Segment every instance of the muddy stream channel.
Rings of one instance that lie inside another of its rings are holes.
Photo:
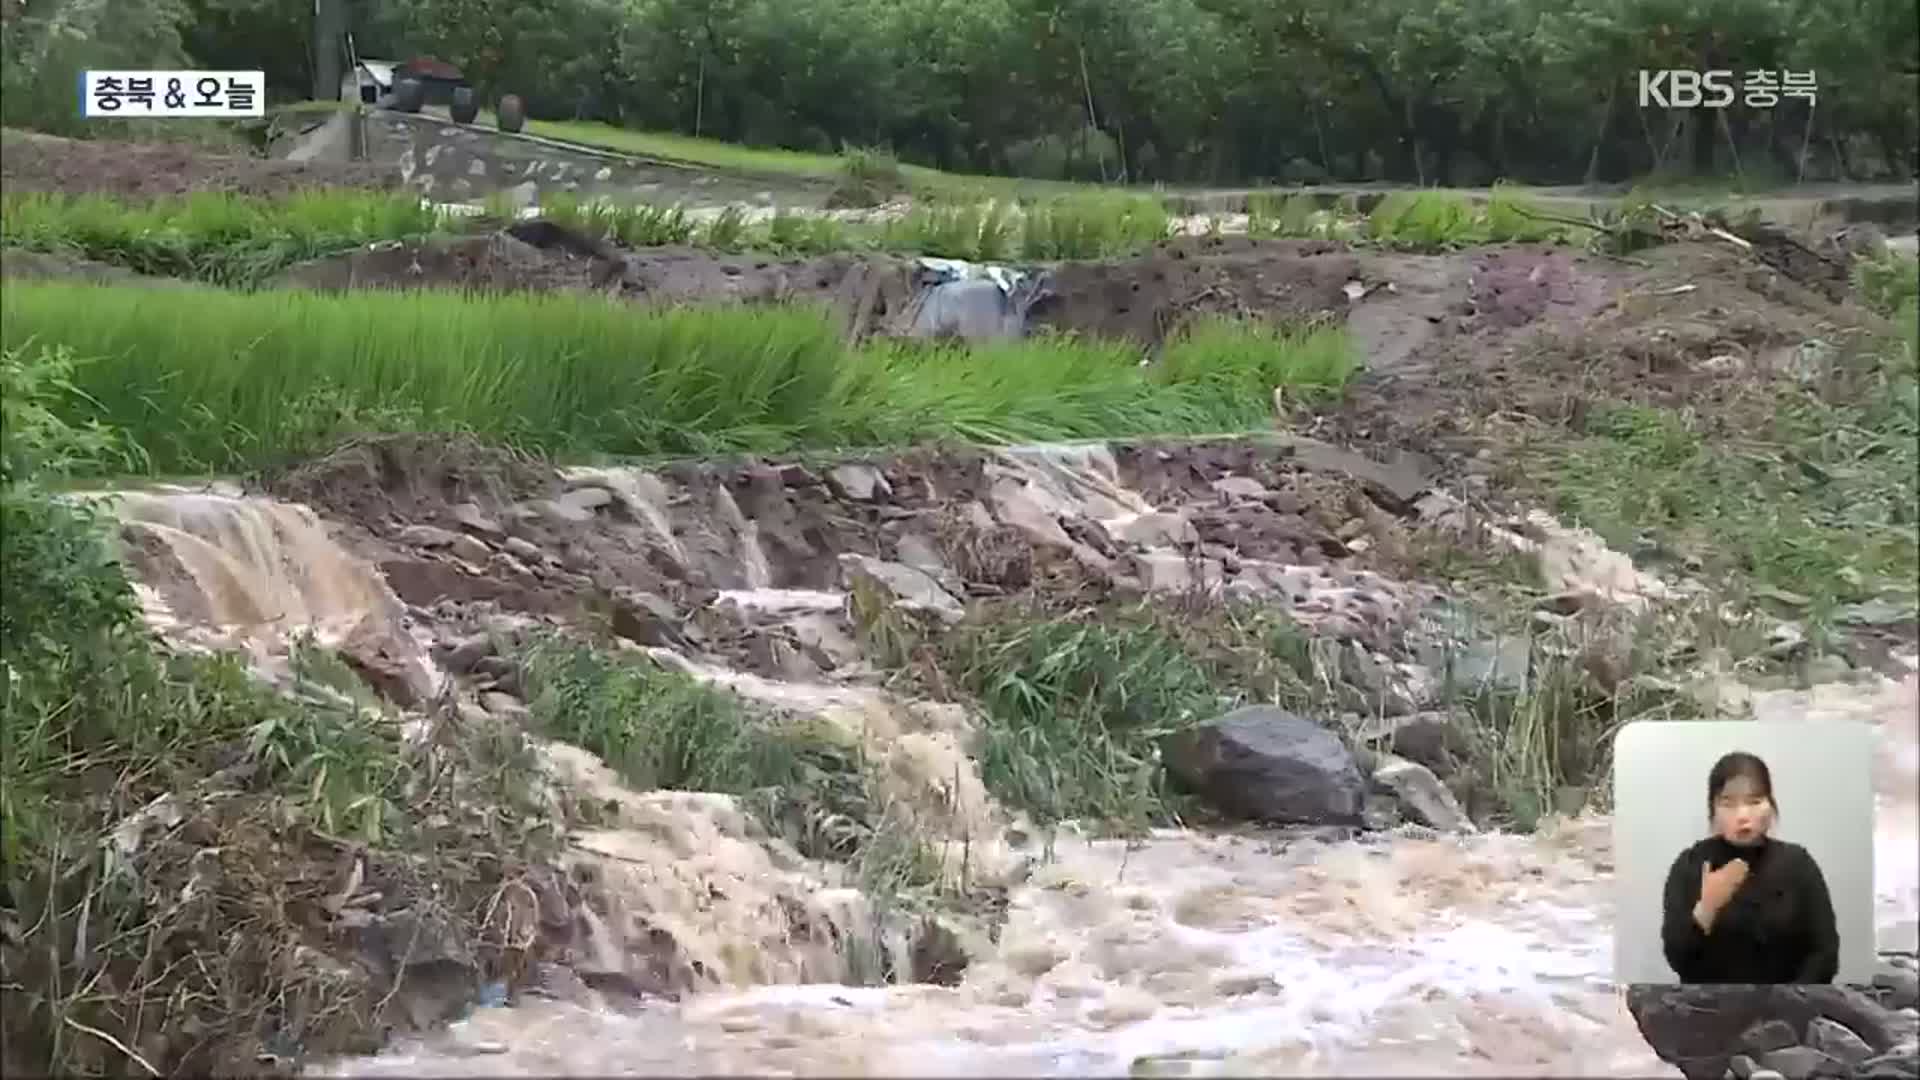
[[[1535,834],[1449,833],[1409,826],[1355,834],[1312,829],[1161,833],[1130,843],[1023,830],[984,794],[953,708],[897,700],[844,672],[795,679],[733,669],[692,649],[654,652],[751,699],[858,727],[907,782],[940,793],[927,828],[966,839],[969,874],[1007,881],[1008,909],[997,936],[964,940],[972,959],[958,985],[856,986],[840,953],[787,935],[780,911],[801,908],[817,921],[857,927],[863,899],[831,871],[755,838],[726,799],[681,793],[623,791],[600,762],[570,747],[547,747],[553,770],[619,804],[618,821],[574,837],[574,856],[598,864],[604,894],[596,947],[619,953],[623,912],[645,912],[713,977],[681,1000],[614,1006],[583,995],[479,1007],[460,1021],[367,1058],[318,1063],[316,1075],[1156,1075],[1679,1075],[1648,1050],[1611,979],[1612,842],[1606,817],[1553,818]],[[435,694],[447,686],[429,604],[414,595],[421,566],[460,558],[539,576],[541,554],[463,505],[464,531],[365,519],[218,488],[127,492],[121,502],[152,621],[174,641],[248,650],[272,678],[295,628],[334,638],[384,631],[395,677]],[[521,516],[496,506],[488,514],[585,528],[619,510],[620,529],[647,531],[688,564],[705,559],[735,576],[711,603],[746,623],[804,625],[829,638],[847,597],[822,576],[809,588],[776,586],[763,551],[768,512],[720,506],[699,529],[687,524],[685,494],[654,475],[608,470],[568,482],[567,491]],[[1877,914],[1883,948],[1910,950],[1917,915],[1916,681],[1865,674],[1857,681],[1752,696],[1754,717],[1880,727]],[[1062,506],[1135,534],[1173,498],[1128,488],[1102,453],[998,453],[975,504],[1034,533],[1057,531]],[[1298,615],[1337,619],[1356,582],[1326,568],[1287,567],[1282,554],[1270,571]],[[836,498],[871,498],[857,474],[836,474]],[[938,608],[948,594],[921,589],[918,604]]]

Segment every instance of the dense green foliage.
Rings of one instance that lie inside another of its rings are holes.
[[[403,833],[426,850],[457,854],[464,841],[429,835],[401,812],[411,777],[396,727],[349,701],[286,697],[249,676],[241,658],[176,655],[154,648],[100,507],[55,497],[51,490],[75,474],[116,467],[120,440],[110,429],[61,419],[76,395],[74,358],[62,349],[10,348],[0,353],[0,574],[7,591],[0,622],[0,816],[6,823],[0,854],[0,918],[15,929],[0,946],[9,1002],[0,1032],[7,1072],[20,1075],[120,1075],[126,1046],[137,1046],[162,1069],[207,1073],[237,1045],[249,1063],[261,1037],[260,1014],[313,975],[285,962],[300,939],[285,928],[285,896],[254,888],[252,874],[296,866],[273,830],[294,820],[383,849]],[[254,786],[231,791],[195,832],[110,830],[164,796],[176,811],[193,807],[221,765],[239,768]],[[198,836],[211,829],[229,842],[217,884],[183,890]],[[203,951],[199,965],[153,963],[178,949]],[[253,814],[257,820],[247,836],[219,832],[228,820]],[[496,836],[484,842],[496,859],[511,846]],[[321,1041],[324,1016],[307,1028]]]
[[[1064,178],[1227,182],[1380,178],[1461,184],[1492,178],[1574,180],[1690,169],[1791,178],[1806,158],[1814,175],[1910,173],[1916,162],[1916,73],[1920,20],[1907,0],[1362,0],[398,0],[345,0],[360,55],[397,58],[427,52],[461,65],[488,95],[520,93],[537,119],[588,119],[754,144],[832,151],[846,144],[894,147],[902,158],[954,170]],[[310,85],[310,0],[119,0],[109,21],[101,0],[30,0],[7,28],[6,124],[72,125],[72,71],[113,62],[135,67],[182,54],[210,67],[264,67],[283,97],[305,97]],[[1637,107],[1639,68],[1814,70],[1820,88],[1817,110],[1788,98],[1772,109],[1666,110]]]

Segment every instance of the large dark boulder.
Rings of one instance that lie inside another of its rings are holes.
[[[1223,813],[1246,819],[1288,824],[1345,825],[1360,824],[1366,784],[1351,753],[1334,733],[1306,718],[1273,706],[1248,706],[1163,739],[1162,757],[1171,774]]]

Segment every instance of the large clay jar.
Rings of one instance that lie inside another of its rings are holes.
[[[398,81],[395,85],[393,97],[393,107],[398,111],[416,113],[420,111],[425,101],[425,86],[419,79],[407,78]]]
[[[477,117],[479,108],[477,94],[471,86],[460,86],[453,89],[449,112],[452,121],[462,124],[472,124]]]
[[[517,133],[523,129],[525,121],[525,107],[521,97],[508,93],[501,98],[497,109],[498,129],[504,132]]]

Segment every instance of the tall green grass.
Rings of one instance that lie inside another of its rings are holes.
[[[818,254],[854,250],[878,250],[986,262],[1091,259],[1137,254],[1171,237],[1173,223],[1162,202],[1148,196],[1090,193],[1020,203],[996,200],[915,205],[902,217],[876,224],[783,209],[765,222],[751,223],[734,207],[704,221],[678,207],[620,206],[563,198],[549,199],[541,210],[548,219],[635,247],[659,245],[697,245],[726,251],[763,250],[785,254]]]
[[[1403,251],[1438,252],[1485,244],[1514,242],[1563,243],[1581,236],[1580,231],[1539,216],[1541,211],[1505,185],[1496,185],[1486,200],[1479,200],[1458,192],[1436,191],[1398,192],[1387,195],[1368,213],[1362,214],[1350,196],[1327,208],[1307,192],[1283,197],[1273,193],[1258,193],[1249,199],[1249,231],[1252,235],[1350,240]]]
[[[441,229],[482,226],[484,221],[453,224],[409,194],[322,191],[275,199],[208,193],[131,207],[107,198],[33,194],[0,198],[0,243],[42,251],[67,252],[149,274],[186,278],[233,286],[259,284],[293,263],[378,242],[413,239]],[[1170,236],[1170,218],[1160,201],[1150,196],[1092,192],[1017,203],[1007,201],[917,206],[901,219],[869,223],[789,210],[755,223],[736,207],[703,219],[678,206],[610,205],[561,196],[549,198],[542,209],[548,219],[632,246],[693,245],[724,251],[758,251],[787,255],[876,250],[961,259],[1042,261],[1101,258],[1142,252]],[[505,216],[505,201],[496,197],[487,206],[491,220]]]
[[[106,197],[29,194],[0,198],[0,243],[42,251],[67,252],[145,273],[236,285],[255,283],[295,262],[378,242],[424,235],[437,227],[437,213],[414,196],[325,190],[275,200],[210,193],[131,206]]]
[[[597,297],[566,294],[478,299],[453,294],[160,291],[59,283],[14,283],[0,300],[0,341],[68,346],[81,361],[69,420],[111,422],[139,444],[145,468],[164,473],[237,469],[312,451],[343,434],[401,430],[460,431],[562,456],[689,454],[886,445],[941,438],[990,443],[1244,430],[1267,423],[1274,385],[1335,391],[1353,367],[1349,342],[1336,328],[1289,331],[1215,323],[1195,326],[1169,343],[1158,363],[1142,367],[1138,349],[1125,343],[1034,339],[975,346],[898,342],[849,347],[830,318],[805,308],[641,310]]]

